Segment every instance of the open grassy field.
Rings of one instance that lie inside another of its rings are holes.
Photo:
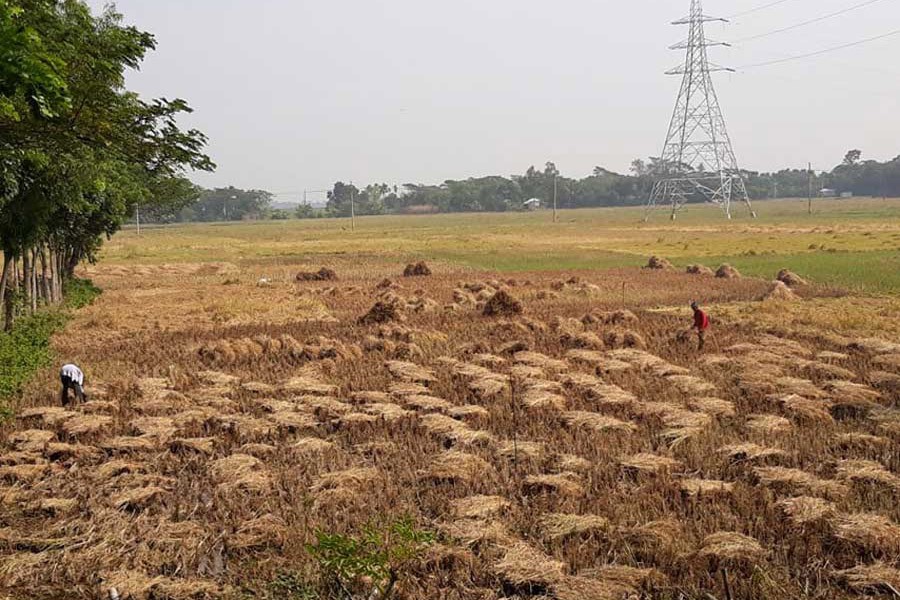
[[[692,206],[672,224],[663,210],[655,213],[649,223],[643,223],[643,208],[586,209],[560,212],[560,223],[551,223],[551,213],[461,214],[431,216],[367,217],[358,219],[356,231],[351,233],[348,219],[179,226],[145,230],[139,239],[133,230],[118,234],[104,251],[104,262],[127,264],[218,261],[235,262],[261,260],[276,264],[336,254],[364,255],[371,260],[396,261],[414,257],[442,260],[477,269],[517,272],[567,269],[592,270],[643,265],[650,254],[665,256],[680,266],[698,262],[716,264],[726,260],[747,274],[770,278],[785,264],[820,283],[838,285],[855,290],[885,292],[900,290],[900,199],[815,200],[813,215],[808,215],[806,200],[758,202],[759,219],[751,220],[742,214],[728,223],[716,207]]]
[[[16,600],[120,597],[124,599],[322,599],[586,600],[839,599],[894,596],[900,588],[900,284],[900,201],[820,202],[811,218],[799,202],[762,203],[760,220],[724,222],[713,210],[693,209],[676,222],[639,223],[639,209],[565,211],[554,225],[547,213],[364,218],[352,234],[343,220],[170,227],[117,234],[97,265],[84,270],[105,292],[53,340],[58,362],[75,361],[85,369],[90,402],[65,408],[58,404],[56,370],[42,371],[18,401],[15,417],[0,428],[0,594]],[[701,298],[714,325],[702,352],[687,330],[691,298]],[[733,278],[686,274],[681,266],[698,261],[714,268],[725,259],[745,273]],[[771,297],[774,273],[785,266],[809,279]],[[668,257],[678,268],[640,269],[651,254]],[[404,277],[405,264],[426,259],[432,274]]]

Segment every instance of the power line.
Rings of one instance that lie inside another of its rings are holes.
[[[764,62],[747,65],[738,68],[738,70],[745,70],[784,63],[813,57],[861,45],[883,39],[900,34],[900,29],[898,29],[881,35],[837,46],[832,47],[809,53],[782,58]]]
[[[744,16],[758,12],[793,0],[777,0],[755,8],[744,11],[736,14],[731,15],[726,19],[732,19]]]
[[[733,44],[737,44],[764,38],[774,35],[786,32],[813,24],[838,16],[842,15],[878,2],[883,0],[867,0],[841,10],[789,26],[764,33],[739,39],[732,41]]]

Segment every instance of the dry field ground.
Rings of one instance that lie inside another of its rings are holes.
[[[317,580],[316,564],[307,549],[318,531],[355,534],[367,523],[407,516],[436,538],[397,584],[398,598],[499,599],[749,599],[890,597],[900,595],[900,315],[896,296],[847,295],[816,280],[768,301],[772,278],[723,278],[641,268],[484,270],[436,251],[429,276],[403,277],[405,259],[428,249],[378,251],[377,239],[353,254],[338,254],[330,244],[272,255],[207,239],[195,262],[185,261],[177,229],[147,234],[146,247],[132,233],[113,240],[107,259],[87,272],[106,292],[55,340],[58,356],[85,366],[90,402],[70,408],[58,407],[55,371],[48,370],[24,393],[16,418],[0,431],[0,590],[11,598],[106,598],[113,587],[122,599],[257,598],[326,598],[276,582]],[[712,307],[714,330],[703,353],[679,337],[690,322],[687,302],[696,296]],[[295,281],[296,273],[333,268],[334,281]],[[892,240],[897,221],[859,239]],[[502,288],[512,302],[490,301]],[[434,247],[451,247],[442,231]],[[505,314],[518,300],[523,312]]]

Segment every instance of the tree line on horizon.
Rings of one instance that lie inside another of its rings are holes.
[[[325,206],[299,205],[294,211],[272,208],[273,195],[263,190],[242,190],[232,187],[197,191],[198,198],[163,220],[187,222],[225,221],[229,220],[346,217],[351,216],[351,199],[355,215],[410,214],[464,212],[499,212],[523,210],[525,201],[539,198],[545,208],[551,206],[555,187],[558,208],[638,206],[646,203],[654,184],[665,173],[665,167],[658,158],[632,161],[629,174],[621,174],[597,166],[588,177],[577,179],[562,176],[554,163],[548,161],[542,170],[530,166],[523,175],[478,177],[432,185],[408,183],[399,188],[380,183],[359,187],[343,182],[336,182],[328,193]],[[861,150],[850,150],[842,162],[829,172],[810,172],[806,169],[785,169],[771,173],[744,172],[749,194],[753,200],[781,198],[806,197],[812,184],[812,193],[817,196],[822,188],[834,189],[835,193],[849,192],[858,196],[900,196],[900,156],[889,161],[862,160]]]

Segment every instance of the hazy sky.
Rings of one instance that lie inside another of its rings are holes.
[[[184,125],[198,127],[210,136],[210,153],[219,166],[217,173],[193,178],[202,185],[264,188],[283,195],[280,200],[298,199],[302,189],[325,189],[337,180],[431,183],[477,175],[522,173],[529,165],[554,160],[565,175],[584,177],[596,164],[624,172],[633,158],[659,154],[680,80],[662,73],[681,62],[680,52],[668,50],[687,30],[667,24],[689,12],[689,0],[316,0],[121,0],[116,4],[128,22],[156,34],[159,47],[128,83],[145,96],[185,97],[197,111]],[[717,88],[739,161],[746,169],[765,170],[812,161],[814,168],[831,169],[852,146],[862,149],[866,158],[888,159],[900,154],[900,35],[821,57],[715,76]],[[736,68],[847,43],[900,29],[900,0],[879,0],[868,6],[817,24],[727,48],[711,48],[712,60]],[[862,0],[786,0],[781,5],[707,27],[708,37],[727,41],[764,33],[852,6]],[[726,17],[766,4],[769,0],[706,0],[705,12]],[[104,1],[89,0],[99,10]]]

